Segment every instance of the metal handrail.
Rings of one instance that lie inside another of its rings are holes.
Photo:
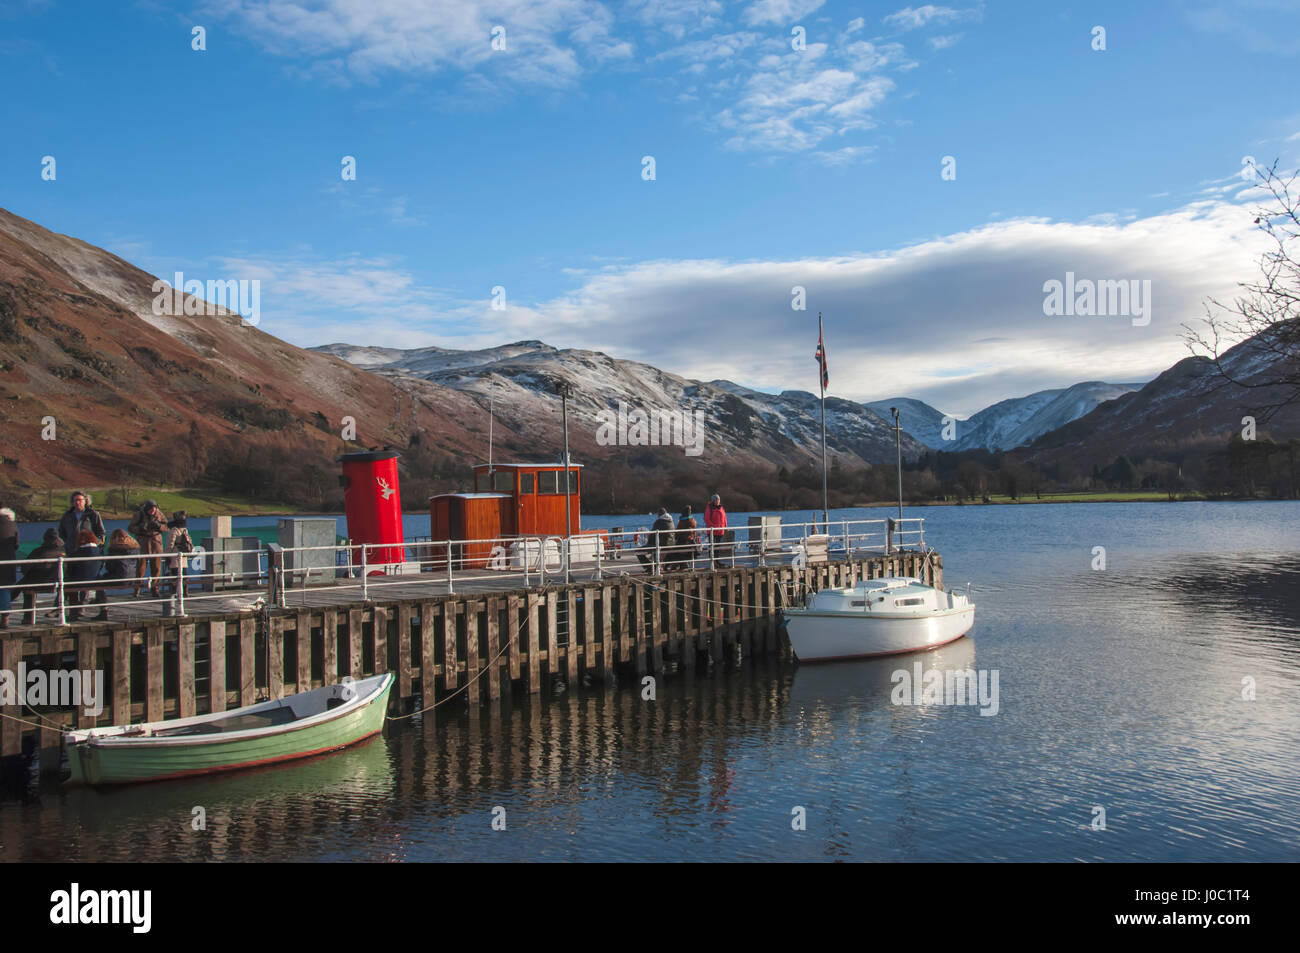
[[[534,571],[541,585],[562,572],[567,579],[575,562],[572,537],[525,535],[471,540],[436,540],[424,537],[390,543],[361,543],[351,540],[329,545],[286,547],[271,544],[253,549],[150,553],[140,552],[0,560],[0,566],[31,567],[48,563],[55,566],[54,580],[17,583],[7,587],[14,592],[51,592],[59,625],[66,625],[68,608],[81,609],[81,603],[68,603],[68,592],[144,587],[145,576],[101,576],[86,580],[69,580],[69,568],[78,564],[150,560],[177,561],[147,583],[152,588],[161,585],[175,587],[175,594],[159,598],[132,600],[131,605],[173,604],[180,615],[205,601],[226,598],[230,592],[185,593],[190,584],[252,582],[254,586],[265,583],[268,604],[286,606],[289,574],[302,572],[304,588],[359,588],[366,601],[374,588],[429,582],[429,574],[445,568],[448,592],[454,592],[459,549],[459,563],[476,563],[483,557],[466,555],[470,547],[497,547],[508,553],[513,545],[521,548],[511,558],[520,568],[494,568],[502,579],[520,575],[528,587]],[[679,529],[642,529],[622,534],[638,540],[633,550],[651,556],[656,573],[662,571],[665,559],[686,549],[691,568],[705,546],[712,566],[720,559],[734,568],[738,559],[757,557],[761,565],[770,551],[792,552],[811,536],[826,536],[827,554],[878,550],[888,554],[913,543],[924,550],[924,518],[919,517],[894,519],[785,523],[775,526],[726,528],[731,538],[718,539],[716,528],[696,527],[688,544],[678,545]],[[401,550],[404,565],[415,563],[419,572],[371,574],[375,569],[388,566],[371,561],[372,550]],[[604,577],[608,534],[602,530],[578,535],[596,537],[593,564],[597,579]],[[258,555],[256,570],[215,571],[216,558]],[[289,556],[328,551],[335,554],[333,567],[299,566]],[[317,586],[310,585],[311,573],[324,572],[334,577]],[[549,544],[554,541],[559,560],[552,565]],[[201,570],[187,564],[197,558],[205,560]],[[748,539],[735,538],[745,528],[750,530]],[[478,571],[478,566],[462,565],[461,571]],[[360,579],[353,583],[353,573],[360,568]],[[360,548],[360,566],[352,561]],[[36,598],[30,611],[37,612]],[[10,608],[20,614],[29,610]],[[625,552],[622,545],[610,547]]]

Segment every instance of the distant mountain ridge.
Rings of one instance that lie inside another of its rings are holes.
[[[723,423],[719,436],[732,451],[820,453],[820,410],[817,396],[801,390],[770,395],[724,380],[692,381],[637,362],[621,360],[596,352],[574,349],[560,350],[535,339],[478,350],[457,350],[435,347],[404,350],[335,343],[313,348],[390,377],[412,377],[500,401],[508,418],[507,402],[522,406],[539,397],[548,405],[555,380],[565,376],[575,381],[575,406],[592,413],[621,401],[634,406],[677,406],[682,400],[703,408],[709,418]],[[922,401],[906,397],[862,404],[837,397],[827,397],[827,436],[831,451],[869,464],[893,460],[891,406],[900,409],[904,433],[903,452],[909,459],[929,448],[955,452],[971,448],[1006,449],[1018,447],[1089,412],[1100,403],[1136,389],[1142,385],[1087,382],[999,402],[956,424],[954,440],[943,439],[945,414]]]

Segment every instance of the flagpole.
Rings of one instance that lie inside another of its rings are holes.
[[[819,363],[819,382],[821,409],[822,451],[823,491],[823,522],[827,532],[829,524],[828,505],[826,420],[825,403],[825,377],[826,355],[824,341],[822,316],[819,311],[819,345],[821,353],[821,359]]]

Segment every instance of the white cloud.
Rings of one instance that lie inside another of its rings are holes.
[[[921,28],[931,24],[943,24],[970,17],[978,16],[981,12],[978,8],[966,9],[956,9],[951,7],[927,4],[914,8],[909,6],[884,17],[883,22],[890,26],[904,31]]]
[[[745,23],[752,26],[765,25],[783,25],[788,26],[794,24],[802,17],[817,10],[823,6],[825,0],[755,0],[745,11],[742,17]]]
[[[245,35],[273,53],[312,59],[305,71],[336,79],[374,80],[387,73],[434,73],[444,70],[468,71],[483,70],[514,82],[555,86],[572,83],[583,70],[583,59],[598,62],[630,56],[632,46],[612,35],[613,14],[596,0],[497,0],[490,6],[459,0],[209,0],[203,11],[243,26]],[[492,27],[505,27],[505,51],[492,49]]]
[[[927,41],[932,50],[937,51],[949,48],[955,45],[961,38],[963,34],[955,34],[951,35],[942,35],[930,37]]]

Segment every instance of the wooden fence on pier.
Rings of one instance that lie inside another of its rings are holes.
[[[391,599],[341,606],[276,609],[192,618],[170,618],[0,634],[0,669],[17,674],[20,662],[49,671],[62,667],[104,672],[104,710],[96,719],[83,708],[33,711],[18,704],[4,704],[0,721],[0,756],[21,754],[26,734],[44,751],[58,751],[61,729],[157,721],[225,710],[379,672],[393,671],[398,677],[389,702],[394,709],[411,710],[418,694],[422,708],[457,692],[473,705],[521,690],[538,694],[558,679],[568,684],[603,680],[618,669],[639,676],[662,672],[667,658],[686,668],[697,664],[700,655],[717,662],[738,649],[745,656],[781,651],[783,640],[777,628],[783,590],[820,589],[888,575],[913,575],[941,587],[943,563],[939,554],[899,553],[794,568],[790,565],[752,566],[651,576],[619,576],[549,587],[402,599],[395,588]]]

